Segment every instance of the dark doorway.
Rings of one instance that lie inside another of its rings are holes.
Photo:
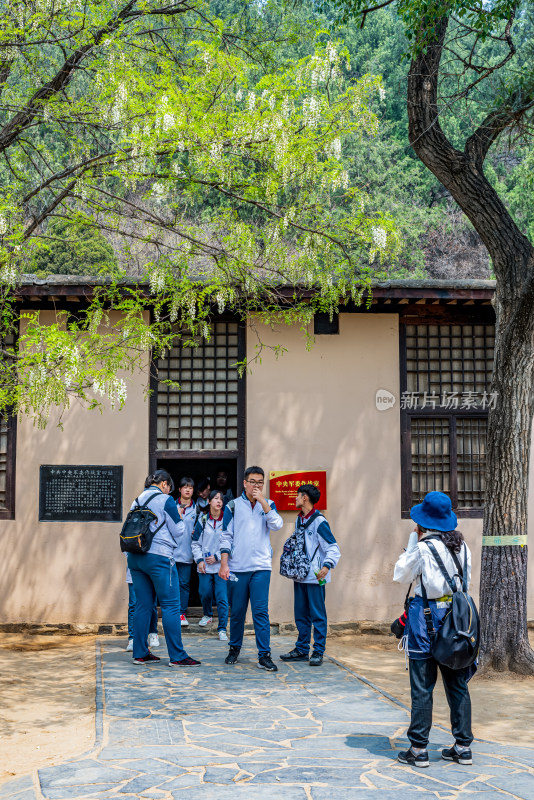
[[[201,478],[209,478],[211,487],[215,489],[215,481],[218,471],[223,470],[227,473],[230,487],[235,498],[237,494],[237,459],[212,457],[204,459],[197,457],[193,458],[162,458],[157,460],[157,468],[162,468],[168,471],[173,478],[176,488],[181,478],[185,476],[192,478],[196,486]],[[194,612],[201,611],[201,603],[198,590],[198,575],[196,566],[192,563],[190,588],[189,609]],[[173,492],[174,499],[178,499],[178,489]]]

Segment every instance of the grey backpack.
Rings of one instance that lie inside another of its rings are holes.
[[[306,550],[305,531],[317,515],[313,515],[306,523],[302,525],[297,523],[292,536],[288,538],[284,544],[283,551],[280,558],[280,574],[285,577],[295,580],[303,580],[307,577],[311,565],[319,547],[318,544],[311,558],[308,555]]]

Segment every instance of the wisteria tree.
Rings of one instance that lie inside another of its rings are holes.
[[[391,221],[366,213],[367,197],[349,184],[341,153],[346,136],[374,135],[378,123],[372,105],[383,93],[380,77],[368,76],[346,85],[346,56],[339,44],[320,35],[314,55],[288,63],[277,63],[277,40],[293,35],[281,4],[242,2],[239,13],[222,22],[202,0],[137,0],[76,3],[71,0],[9,0],[0,25],[0,172],[3,190],[0,200],[0,266],[3,338],[21,322],[14,311],[18,283],[54,237],[58,222],[75,237],[82,226],[93,227],[121,241],[127,264],[129,248],[142,239],[153,251],[138,280],[151,285],[148,293],[131,284],[104,280],[86,310],[44,326],[35,314],[23,320],[16,349],[4,346],[0,407],[34,415],[43,426],[52,407],[66,408],[73,395],[94,407],[102,394],[120,407],[127,391],[120,373],[140,367],[150,349],[166,349],[177,327],[191,336],[209,336],[208,320],[214,310],[230,309],[241,315],[260,313],[265,319],[308,320],[316,307],[333,309],[344,296],[360,297],[369,280],[368,271],[359,267],[361,253],[368,262],[394,253],[398,242]],[[281,286],[298,287],[293,291],[280,296]],[[311,289],[312,298],[302,299],[305,289]]]

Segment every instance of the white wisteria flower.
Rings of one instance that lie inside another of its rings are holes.
[[[375,245],[378,249],[385,250],[387,243],[387,233],[383,227],[373,226],[371,230],[373,241]]]
[[[150,287],[152,294],[157,294],[162,292],[165,288],[166,276],[163,270],[158,268],[152,271],[149,279]]]
[[[18,275],[17,271],[15,267],[12,263],[8,263],[3,269],[0,274],[0,282],[8,286],[15,286],[17,282]]]

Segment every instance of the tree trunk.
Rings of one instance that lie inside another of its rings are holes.
[[[487,151],[502,129],[502,115],[490,115],[468,140],[464,152],[454,148],[441,129],[437,94],[441,58],[448,22],[445,16],[426,34],[423,21],[420,40],[426,46],[412,61],[408,79],[408,108],[410,141],[417,155],[449,191],[482,238],[492,258],[497,281],[495,304],[497,326],[492,390],[497,396],[496,406],[489,416],[485,506],[483,532],[486,536],[514,536],[527,534],[528,477],[534,405],[532,385],[534,362],[534,250],[517,227],[501,200],[483,173],[483,162]],[[527,591],[527,546],[483,546],[481,584],[482,666],[502,670],[508,669],[525,674],[534,672],[534,655],[528,643],[526,603]]]
[[[534,316],[531,303],[522,298],[514,303],[502,302],[497,288],[496,303],[497,323],[492,391],[497,395],[496,408],[490,412],[488,425],[486,488],[483,533],[487,536],[523,536],[527,535],[530,456],[533,418]],[[534,672],[534,654],[529,646],[527,624],[527,567],[528,549],[526,545],[486,546],[482,548],[480,603],[482,640],[481,667],[529,674]]]

